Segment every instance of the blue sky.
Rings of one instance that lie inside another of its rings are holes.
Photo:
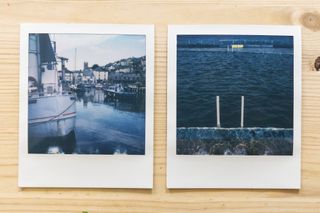
[[[67,57],[69,60],[67,64],[68,69],[72,70],[77,69],[83,69],[83,63],[84,61],[88,62],[90,67],[94,64],[104,65],[110,62],[116,61],[120,59],[132,57],[138,57],[146,55],[146,50],[145,35],[109,35],[87,34],[50,34],[51,41],[56,41],[57,47],[57,52],[58,56]],[[75,49],[77,49],[76,64],[75,63]]]

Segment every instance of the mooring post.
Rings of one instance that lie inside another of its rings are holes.
[[[220,122],[220,109],[219,96],[216,96],[216,106],[217,120],[217,127],[220,128],[221,127]]]
[[[244,125],[244,96],[241,96],[241,124],[240,125],[242,129]]]

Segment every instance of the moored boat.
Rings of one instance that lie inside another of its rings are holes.
[[[77,86],[73,84],[69,86],[70,90],[71,90],[75,91],[77,88]]]
[[[29,34],[29,50],[28,95],[28,123],[29,145],[29,150],[36,143],[48,137],[60,137],[68,135],[72,131],[74,130],[76,113],[75,97],[72,95],[62,91],[62,87],[61,82],[58,77],[57,64],[55,49],[55,43],[52,43],[48,34]]]
[[[106,88],[105,91],[107,97],[120,98],[133,98],[137,97],[137,93],[132,91],[128,90],[129,89],[124,87],[120,84],[114,84],[116,85],[112,85]]]
[[[80,84],[76,85],[76,90],[75,88],[76,92],[85,92],[86,90],[85,86],[83,84]]]
[[[99,83],[95,85],[95,88],[98,89],[102,89],[103,87],[103,85]]]

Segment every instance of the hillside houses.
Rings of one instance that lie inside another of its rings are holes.
[[[96,64],[90,67],[88,62],[84,62],[82,70],[72,71],[65,69],[65,81],[69,84],[90,84],[92,85],[98,83],[110,82],[111,83],[138,83],[141,85],[145,85],[145,74],[146,70],[145,65],[146,65],[145,61],[146,59],[144,55],[143,57],[135,58],[134,57],[120,60],[115,62],[109,63],[104,66],[100,66]]]
[[[146,59],[144,55],[143,57],[135,58],[122,59],[122,60],[112,63],[106,64],[105,69],[109,71],[109,73],[108,80],[112,82],[125,83],[131,83],[138,82],[143,84],[144,86],[145,82],[145,61]]]

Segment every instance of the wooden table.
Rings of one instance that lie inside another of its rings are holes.
[[[219,0],[208,1],[204,0],[153,0],[149,1],[135,0],[86,1],[58,0],[38,0],[10,1],[0,0],[0,165],[0,212],[67,212],[150,212],[257,212],[320,212],[320,72],[316,72],[313,67],[316,57],[320,55],[320,0],[284,0],[280,1],[274,0],[231,0],[227,1]],[[26,22],[75,23],[111,23],[156,24],[155,52],[155,145],[154,190],[95,189],[21,189],[17,188],[18,168],[18,126],[19,112],[18,108],[19,98],[19,24]],[[302,86],[303,90],[302,117],[302,190],[166,190],[166,84],[167,24],[303,24],[303,49]]]

